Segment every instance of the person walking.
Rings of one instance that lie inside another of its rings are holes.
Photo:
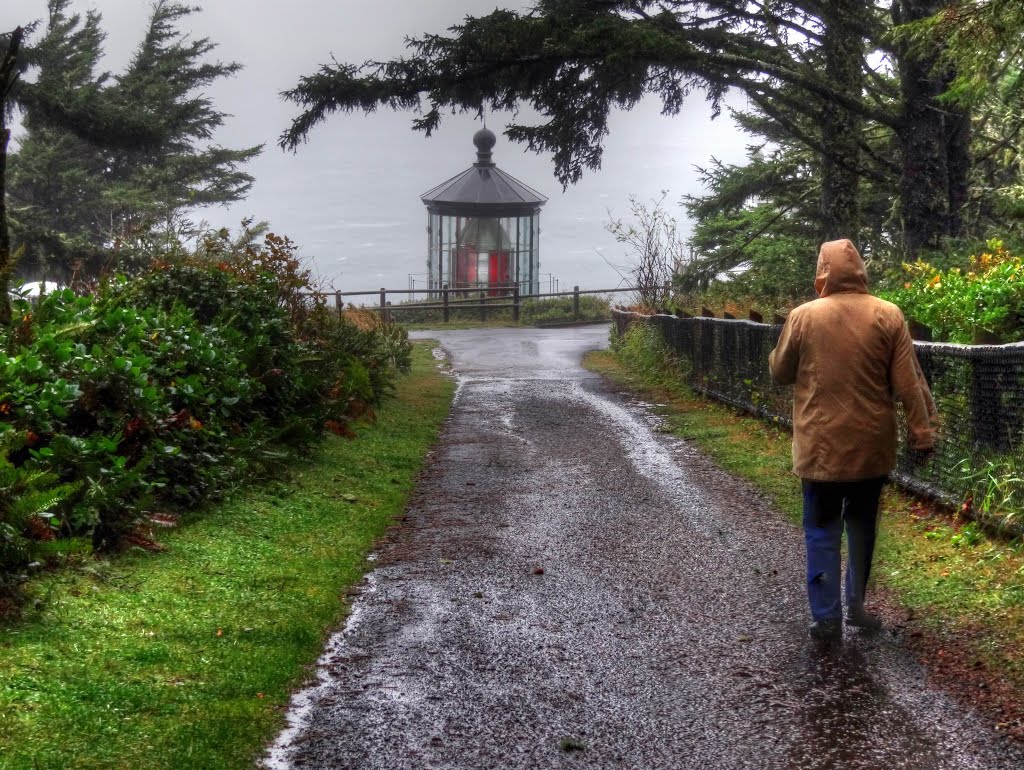
[[[795,308],[788,316],[777,345],[768,358],[771,376],[779,385],[794,385],[792,454],[794,474],[801,478],[803,494],[803,521],[807,553],[807,587],[812,621],[809,634],[817,639],[841,639],[843,624],[841,593],[845,593],[846,625],[868,629],[881,628],[881,619],[865,610],[865,594],[872,563],[882,485],[896,463],[898,429],[895,402],[902,402],[907,420],[909,446],[920,453],[930,453],[934,446],[935,408],[900,308],[870,294],[863,259],[850,239],[825,242],[819,251],[814,286],[819,298]],[[841,543],[844,526],[847,534],[847,564],[844,587],[841,591]]]

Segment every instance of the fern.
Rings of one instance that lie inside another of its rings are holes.
[[[17,431],[0,429],[0,577],[21,569],[39,554],[39,539],[29,537],[28,525],[33,520],[46,521],[52,517],[55,508],[77,491],[78,484],[61,483],[56,474],[44,470],[15,466],[10,459],[10,454],[24,447],[24,440]]]

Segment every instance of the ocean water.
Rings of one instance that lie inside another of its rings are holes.
[[[470,167],[477,157],[471,138],[481,124],[469,116],[450,116],[430,139],[411,129],[410,115],[381,112],[369,116],[341,115],[332,118],[294,155],[270,146],[250,167],[258,181],[246,202],[202,213],[213,226],[235,226],[245,215],[268,220],[275,231],[296,241],[326,289],[349,291],[406,288],[425,285],[427,212],[419,197],[429,189]],[[612,218],[629,218],[631,194],[648,203],[666,193],[665,206],[676,214],[685,233],[690,227],[678,202],[684,194],[701,192],[696,166],[707,165],[712,157],[739,162],[743,157],[745,140],[724,117],[712,122],[703,103],[694,99],[690,111],[672,118],[660,116],[658,102],[648,99],[631,112],[618,113],[612,119],[601,168],[565,190],[555,178],[551,158],[530,153],[500,135],[507,117],[491,115],[487,125],[499,136],[493,158],[499,167],[549,198],[540,215],[540,255],[542,290],[602,289],[628,285],[631,257],[606,229]]]

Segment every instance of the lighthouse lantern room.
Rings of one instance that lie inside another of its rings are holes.
[[[477,160],[472,167],[423,194],[422,199],[428,210],[428,267],[429,287],[433,292],[447,284],[450,288],[485,292],[493,296],[511,293],[516,286],[521,294],[536,294],[539,290],[539,211],[547,199],[539,193],[498,168],[492,160],[492,150],[497,140],[494,133],[484,127],[472,137],[477,150]]]

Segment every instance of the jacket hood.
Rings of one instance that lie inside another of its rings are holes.
[[[821,298],[838,293],[869,293],[865,266],[861,257],[853,243],[847,239],[825,242],[821,247],[818,257],[814,287]]]

